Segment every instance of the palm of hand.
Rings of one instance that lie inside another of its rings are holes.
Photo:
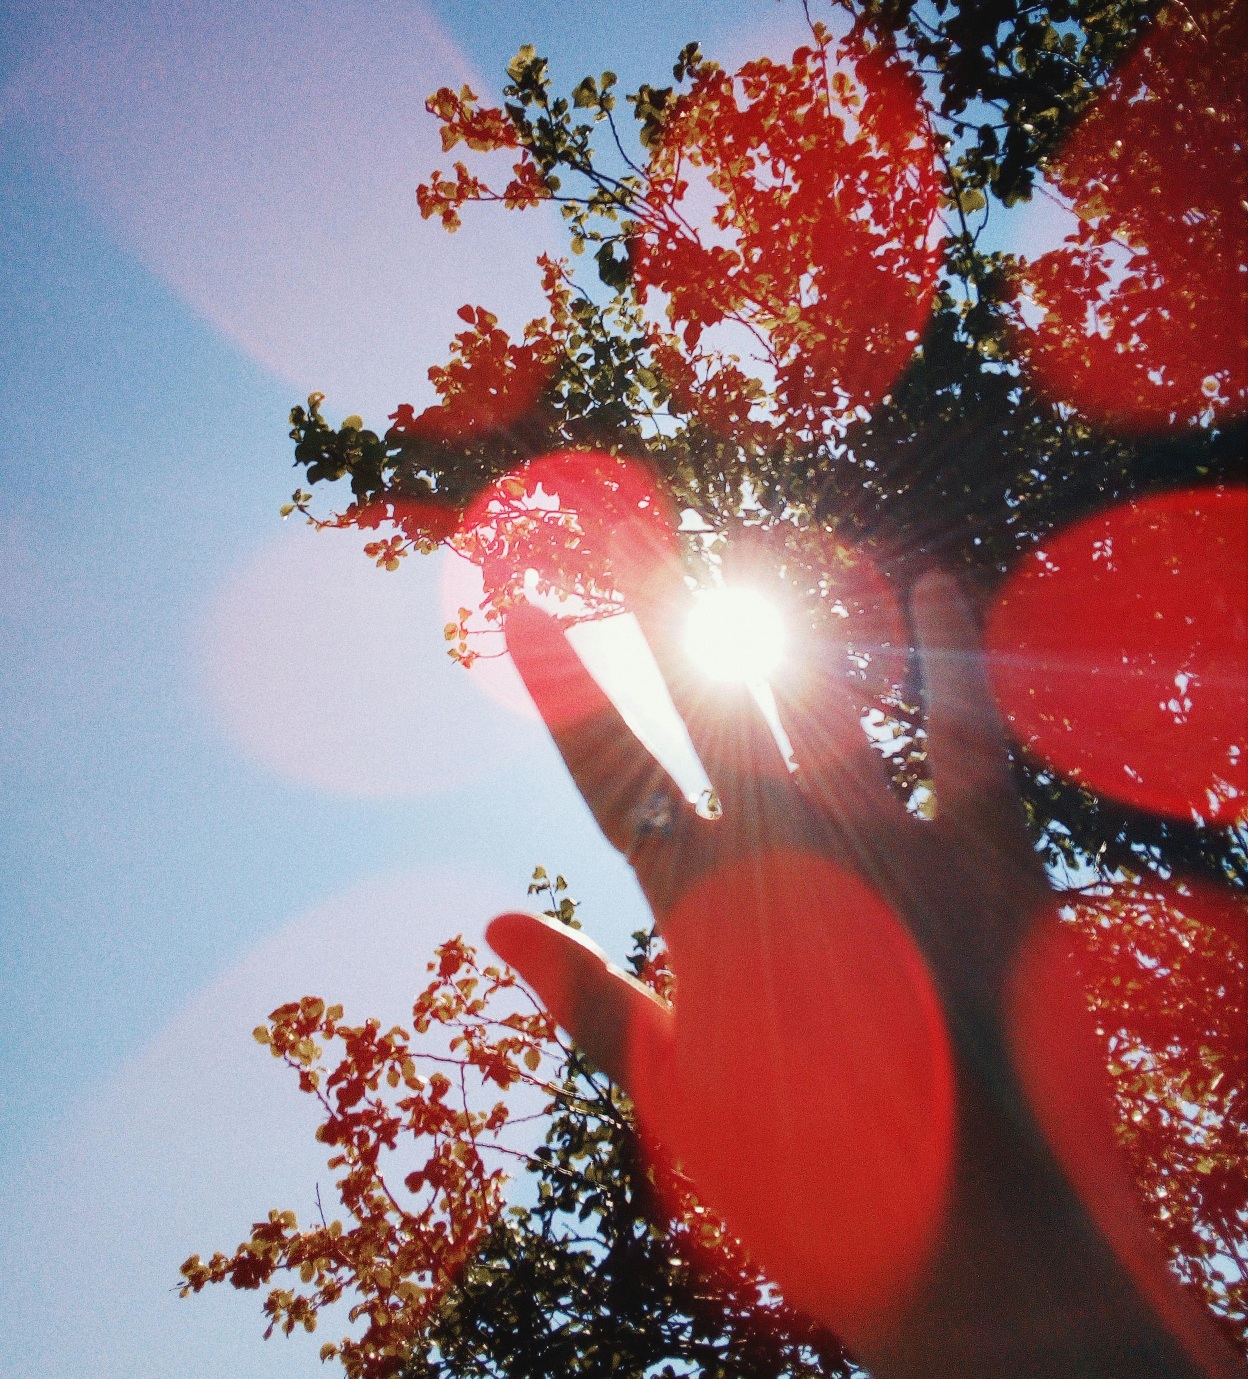
[[[882,1375],[1198,1374],[1153,1312],[1218,1361],[1161,1277],[1115,1155],[1085,1012],[1049,936],[1053,896],[1030,843],[970,613],[951,579],[921,580],[910,605],[922,671],[938,818],[917,820],[893,796],[838,675],[810,667],[776,692],[800,770],[791,775],[749,693],[695,684],[670,635],[681,589],[642,622],[723,808],[718,820],[699,817],[585,673],[552,619],[523,608],[508,621],[508,644],[579,788],[610,841],[629,857],[669,947],[678,988],[674,1014],[572,932],[520,915],[494,921],[490,941],[534,986],[588,1054],[632,1093],[644,1126],[688,1166],[701,1192],[797,1305],[834,1327]],[[1062,1029],[1061,1076],[1045,1071],[1053,1048],[1021,1047],[1056,1020]]]

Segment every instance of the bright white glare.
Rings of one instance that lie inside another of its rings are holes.
[[[778,610],[757,591],[747,588],[721,588],[697,593],[686,629],[685,647],[690,658],[706,676],[716,681],[752,684],[767,680],[780,664],[785,647],[785,629]]]
[[[636,618],[631,613],[574,625],[566,635],[584,666],[615,705],[628,727],[667,771],[689,800],[697,800],[711,786]]]
[[[690,802],[704,799],[712,785],[677,711],[650,648],[634,615],[626,614],[572,626],[566,636],[589,673],[609,697],[632,732],[666,770]],[[785,760],[791,763],[792,747],[780,723],[775,701],[768,684],[751,676],[751,690]]]

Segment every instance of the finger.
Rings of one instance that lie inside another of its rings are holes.
[[[836,827],[883,817],[898,821],[906,818],[905,808],[891,791],[886,767],[878,752],[870,745],[849,686],[839,677],[826,681],[816,701],[793,695],[788,689],[776,691],[783,726],[792,743],[797,769],[797,782],[804,795],[821,809]]]
[[[818,661],[809,656],[791,670],[774,687],[781,719],[794,751],[797,787],[822,820],[837,854],[870,879],[894,865],[898,835],[913,823],[889,784],[887,768],[867,738],[851,682],[844,669],[844,647],[830,637],[820,644]]]
[[[648,987],[608,961],[604,953],[583,934],[557,923],[522,913],[507,913],[492,920],[485,934],[493,950],[535,990],[545,1007],[594,1065],[629,1093],[654,1136],[670,1144],[674,1115],[670,1093],[674,1035],[672,1010]]]
[[[787,790],[789,771],[773,734],[749,686],[738,683],[717,683],[701,672],[685,651],[685,635],[694,599],[676,568],[669,566],[655,573],[630,601],[696,751],[718,795],[726,818],[747,820],[758,803],[753,785],[765,780],[773,797],[777,786]]]
[[[953,821],[974,814],[985,819],[1019,814],[1018,794],[1010,772],[1006,733],[987,678],[977,626],[971,609],[957,581],[948,575],[936,573],[923,576],[915,586],[910,601],[925,698],[929,760],[935,785],[937,817]]]
[[[505,629],[508,649],[579,790],[608,840],[625,855],[631,855],[643,837],[670,835],[677,817],[687,807],[678,787],[636,737],[580,661],[555,619],[524,603],[508,613]]]

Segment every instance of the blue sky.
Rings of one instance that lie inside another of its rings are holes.
[[[375,426],[399,401],[421,402],[464,300],[485,304],[514,327],[539,308],[533,257],[561,243],[557,218],[476,216],[454,238],[419,220],[412,189],[442,155],[423,98],[444,82],[496,91],[504,63],[524,41],[550,54],[560,85],[611,66],[625,89],[666,80],[675,53],[693,37],[726,60],[784,49],[801,18],[796,1],[743,3],[327,3],[178,5],[169,0],[0,7],[0,1096],[0,1378],[316,1374],[316,1340],[263,1343],[256,1295],[177,1300],[168,1290],[185,1255],[233,1245],[270,1205],[309,1210],[316,1177],[328,1183],[301,1099],[250,1040],[249,1029],[278,1002],[312,989],[348,1000],[349,1014],[401,1013],[436,940],[520,902],[535,863],[567,872],[589,930],[617,955],[647,916],[628,871],[600,839],[541,729],[499,672],[493,686],[448,664],[439,629],[460,595],[445,561],[410,561],[397,577],[372,570],[349,536],[317,536],[277,518],[296,481],[285,413],[313,388],[326,390],[331,417],[358,410]]]
[[[320,1156],[303,1106],[248,1034],[274,1003],[313,988],[398,1017],[438,936],[479,928],[501,906],[519,903],[536,862],[568,872],[592,932],[618,953],[646,915],[627,871],[599,838],[539,726],[445,661],[438,562],[383,576],[343,542],[281,524],[276,511],[295,483],[285,412],[313,387],[327,390],[331,415],[420,400],[462,300],[481,301],[515,324],[537,304],[531,261],[558,225],[471,226],[452,240],[418,221],[412,189],[437,154],[422,102],[435,85],[469,79],[485,89],[522,41],[548,48],[567,82],[610,64],[626,83],[662,78],[684,41],[737,42],[740,7],[583,3],[570,21],[555,4],[220,4],[201,11],[155,0],[148,4],[18,6],[3,12],[0,48],[0,812],[0,1220],[0,1376],[264,1376],[318,1373],[314,1343],[263,1342],[256,1295],[178,1301],[168,1290],[185,1255],[232,1245],[269,1205],[309,1209]]]

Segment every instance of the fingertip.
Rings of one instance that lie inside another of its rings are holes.
[[[980,632],[977,618],[968,592],[958,577],[946,571],[935,569],[922,574],[912,587],[910,605],[920,655],[943,652],[965,653],[979,650]]]
[[[488,925],[485,932],[487,941],[496,954],[508,964],[526,976],[537,965],[548,966],[551,956],[562,951],[561,937],[551,921],[526,912],[506,912],[494,918]]]
[[[915,581],[911,593],[911,607],[917,616],[947,615],[951,611],[965,612],[968,606],[961,582],[953,575],[941,569],[929,569]]]
[[[917,578],[913,587],[915,597],[925,600],[939,599],[946,600],[951,596],[956,596],[960,591],[960,585],[957,579],[945,570],[933,567],[928,569]]]
[[[510,964],[512,953],[522,950],[526,945],[526,936],[532,924],[536,921],[534,916],[519,912],[509,912],[498,915],[490,921],[485,930],[486,940],[497,956]]]
[[[554,920],[523,912],[506,912],[494,918],[487,926],[485,934],[487,941],[497,955],[527,978],[530,971],[557,968],[561,970],[570,961],[580,964],[588,958],[598,964],[606,964],[605,956],[597,945],[580,932]]]
[[[565,971],[565,954],[558,935],[551,932],[549,922],[530,914],[510,912],[497,916],[486,928],[486,940],[497,956],[535,992],[543,1004],[566,1029],[569,1016],[569,986]]]

